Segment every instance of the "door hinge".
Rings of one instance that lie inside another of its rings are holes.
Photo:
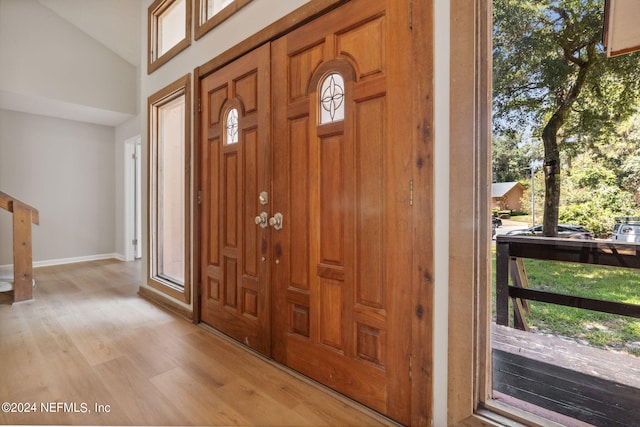
[[[410,187],[409,192],[410,190],[409,201],[409,205],[412,206],[413,206],[413,180],[410,180]]]
[[[199,97],[198,102],[198,111],[200,114],[201,110],[201,100]]]
[[[409,29],[412,30],[413,26],[413,4],[414,3],[410,2],[409,7]]]
[[[197,193],[197,204],[200,205],[201,205],[202,201],[202,194],[201,190],[198,190]]]
[[[132,240],[132,245],[136,245],[137,247],[138,243],[138,241],[139,240],[136,239]]]
[[[409,379],[411,382],[412,378],[412,355],[410,355],[409,358]]]

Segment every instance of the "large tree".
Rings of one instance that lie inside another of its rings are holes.
[[[601,140],[614,132],[616,123],[628,116],[637,108],[640,90],[640,57],[636,53],[608,60],[601,43],[603,0],[494,0],[494,133],[531,131],[541,137],[544,148],[545,197],[543,231],[545,236],[557,236],[560,188],[561,151],[581,151],[584,146]]]

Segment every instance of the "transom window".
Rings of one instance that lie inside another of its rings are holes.
[[[148,24],[149,28],[148,39],[148,73],[152,72],[190,45],[191,25],[191,0],[157,0],[149,7]]]
[[[223,9],[233,3],[233,0],[202,0],[200,7],[201,7],[201,12],[200,17],[199,24],[203,24],[207,21],[212,18]]]
[[[195,38],[196,40],[228,18],[247,4],[253,0],[196,0],[196,17]]]

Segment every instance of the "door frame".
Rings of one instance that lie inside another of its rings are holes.
[[[434,258],[434,225],[433,128],[434,119],[433,76],[434,61],[433,30],[433,0],[387,0],[387,10],[392,11],[391,16],[406,16],[414,36],[412,46],[412,74],[408,77],[411,90],[410,102],[412,107],[413,153],[411,192],[414,219],[413,224],[415,237],[412,242],[413,254],[413,269],[411,281],[411,304],[414,308],[411,319],[411,425],[430,425],[433,418],[433,366]],[[286,34],[351,0],[312,0],[303,6],[202,65],[194,69],[194,128],[195,157],[194,185],[193,234],[194,238],[192,262],[194,292],[193,319],[197,324],[200,320],[201,278],[200,274],[201,230],[201,216],[198,200],[201,193],[202,171],[200,166],[202,157],[200,100],[201,80],[205,77],[252,50]]]
[[[142,199],[142,176],[141,172],[142,164],[141,141],[141,136],[137,135],[124,141],[124,255],[125,261],[132,261],[140,258],[137,253],[142,253],[142,211],[141,207]],[[137,249],[133,248],[132,240],[137,240]]]

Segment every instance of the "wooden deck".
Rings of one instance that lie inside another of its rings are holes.
[[[492,333],[493,367],[495,398],[529,411],[551,418],[564,425],[627,426],[637,426],[640,419],[640,358],[623,353],[592,348],[563,338],[526,332],[503,326],[494,325]]]

